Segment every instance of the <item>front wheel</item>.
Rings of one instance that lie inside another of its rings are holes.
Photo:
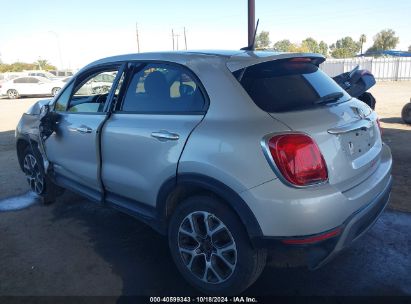
[[[169,227],[169,247],[176,266],[187,281],[196,288],[207,294],[218,295],[233,295],[242,292],[258,278],[265,266],[266,260],[266,251],[262,249],[256,249],[251,246],[246,230],[237,216],[231,209],[215,198],[207,196],[196,196],[187,199],[180,204],[173,213]]]
[[[401,115],[404,122],[408,124],[411,124],[411,102],[409,103],[408,103],[403,107]]]
[[[43,204],[49,204],[54,202],[57,196],[61,195],[65,190],[54,184],[47,175],[44,170],[42,157],[40,153],[36,148],[30,145],[25,148],[22,156],[22,160],[23,170],[31,190],[41,197]]]
[[[24,152],[23,159],[23,169],[28,183],[32,191],[41,196],[45,193],[46,189],[45,184],[45,176],[43,166],[40,157],[29,147],[27,147]]]
[[[11,99],[15,99],[19,98],[19,94],[18,91],[14,89],[11,89],[7,91],[8,98]]]

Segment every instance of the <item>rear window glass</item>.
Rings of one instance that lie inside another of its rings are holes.
[[[343,92],[344,96],[337,101],[340,102],[348,100],[350,97],[339,85],[315,65],[309,62],[295,62],[288,60],[281,60],[266,62],[251,66],[233,73],[256,104],[263,110],[269,112],[282,112],[307,109],[318,106],[314,103],[322,97],[335,92]]]

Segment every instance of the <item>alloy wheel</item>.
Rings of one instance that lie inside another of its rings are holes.
[[[16,99],[18,96],[18,92],[16,90],[12,89],[13,90],[9,90],[7,93],[9,98],[12,99]]]
[[[24,172],[26,176],[27,180],[32,191],[38,194],[42,193],[44,189],[44,178],[38,163],[36,159],[32,154],[28,153],[25,157],[23,162]]]
[[[230,278],[234,271],[237,263],[237,247],[234,238],[226,225],[215,215],[204,211],[197,211],[191,213],[184,218],[179,228],[178,235],[178,248],[182,259],[185,265],[192,274],[202,281],[209,284],[219,284],[224,282]]]

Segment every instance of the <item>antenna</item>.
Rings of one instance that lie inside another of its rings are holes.
[[[136,21],[136,33],[137,49],[138,53],[140,53],[140,48],[139,37],[138,24]]]
[[[259,23],[259,19],[257,19],[257,21],[253,37],[252,43],[246,47],[241,48],[241,50],[252,51],[254,51],[255,47],[255,41],[258,28]]]

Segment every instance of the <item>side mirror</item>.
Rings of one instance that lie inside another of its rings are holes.
[[[40,120],[41,120],[48,114],[50,110],[50,106],[47,104],[46,104],[42,106],[40,110]]]

